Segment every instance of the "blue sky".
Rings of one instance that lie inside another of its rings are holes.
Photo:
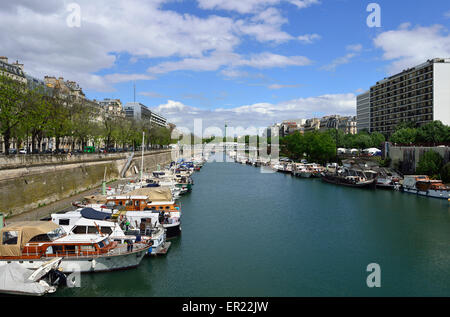
[[[373,1],[345,0],[159,0],[147,1],[133,0],[65,1],[47,0],[44,5],[31,4],[25,0],[19,0],[15,4],[0,4],[0,24],[19,20],[10,33],[1,35],[2,43],[7,43],[2,54],[25,63],[25,70],[36,76],[53,75],[79,81],[90,99],[119,98],[125,103],[133,100],[133,80],[136,80],[137,100],[165,115],[178,125],[191,126],[194,118],[201,118],[209,125],[220,125],[224,120],[240,126],[263,126],[288,119],[305,118],[330,114],[355,115],[355,95],[368,88],[382,78],[435,57],[450,57],[450,2],[446,0],[419,1],[397,0],[375,1],[381,7],[381,27],[369,28],[366,23],[368,4]],[[78,3],[81,9],[81,28],[66,27],[67,6],[71,2]],[[48,29],[56,30],[49,35]]]

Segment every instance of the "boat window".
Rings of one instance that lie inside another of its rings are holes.
[[[110,234],[112,233],[112,229],[109,227],[101,227],[101,232],[105,234]]]
[[[88,229],[88,234],[94,234],[98,233],[98,231],[97,227],[93,226],[89,226]]]
[[[136,200],[138,201],[135,201],[135,206],[139,206],[140,201]]]
[[[86,234],[87,230],[87,227],[85,226],[76,226],[72,231],[73,233],[78,234]]]
[[[46,254],[48,255],[49,254],[53,254],[53,248],[54,247],[50,246],[46,249]]]
[[[168,206],[166,206],[165,209],[170,209],[170,207]]]
[[[64,248],[66,253],[70,253],[73,254],[77,253],[78,249],[77,246],[73,245],[65,245],[65,247]]]
[[[109,245],[110,241],[107,239],[106,239],[102,241],[105,245],[105,246]]]
[[[63,246],[61,245],[54,245],[53,248],[53,254],[63,253]]]
[[[8,231],[3,233],[2,241],[3,241],[2,245],[15,245],[17,244],[18,236],[18,231]]]
[[[91,245],[81,245],[80,247],[81,251],[88,252],[92,252],[96,251],[95,247],[94,247]]]
[[[123,204],[123,202],[121,201],[119,201],[119,206],[122,206]]]
[[[99,248],[103,248],[105,246],[103,242],[104,241],[98,243]]]
[[[48,233],[47,234],[47,235],[51,241],[55,241],[54,240],[59,238],[65,235],[65,231],[61,228],[56,228],[56,229]]]
[[[39,235],[38,235],[32,238],[29,242],[48,242],[52,240],[48,237],[48,235],[46,234],[41,234]]]
[[[130,200],[127,200],[126,202],[126,206],[132,206],[133,204],[134,203]]]
[[[59,219],[59,225],[69,225],[70,223],[70,219]]]

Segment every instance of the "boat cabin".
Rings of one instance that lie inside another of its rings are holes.
[[[18,222],[2,228],[0,239],[0,259],[7,260],[27,259],[28,260],[39,259],[43,257],[85,256],[103,254],[108,252],[113,248],[117,246],[117,243],[111,242],[106,236],[94,235],[66,235],[65,231],[58,225],[50,221],[27,221],[25,222]]]

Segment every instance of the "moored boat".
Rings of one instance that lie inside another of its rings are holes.
[[[402,191],[419,195],[450,200],[450,187],[444,185],[441,180],[431,180],[428,176],[424,175],[406,175],[403,181],[401,189]]]
[[[37,269],[46,262],[57,257],[62,257],[60,267],[63,272],[97,272],[127,269],[138,266],[144,256],[151,246],[147,243],[137,242],[131,245],[119,244],[110,240],[107,236],[99,234],[81,234],[67,235],[60,226],[50,221],[30,221],[14,223],[1,229],[0,246],[0,266],[15,262],[27,269]]]

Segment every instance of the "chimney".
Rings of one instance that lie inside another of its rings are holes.
[[[1,56],[0,59],[1,62],[8,63],[8,58],[4,56]]]
[[[18,60],[16,60],[16,62],[12,64],[12,65],[17,67],[21,69],[23,72],[24,68],[24,64],[19,64]]]

